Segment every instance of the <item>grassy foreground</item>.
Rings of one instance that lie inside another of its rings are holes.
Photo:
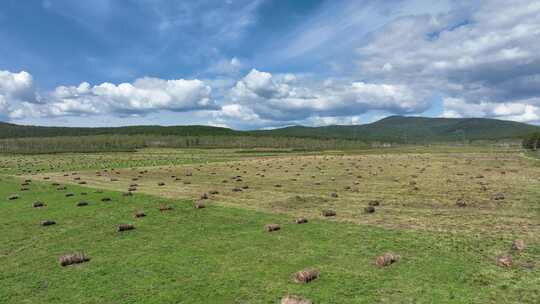
[[[537,269],[540,247],[532,243],[523,254],[514,256],[515,266],[509,270],[495,266],[495,255],[508,251],[510,244],[497,236],[440,234],[411,230],[395,230],[322,220],[312,220],[306,225],[295,225],[289,216],[211,205],[205,209],[194,209],[191,202],[174,200],[138,194],[128,198],[110,190],[97,194],[95,189],[72,186],[61,192],[48,183],[32,182],[29,191],[18,192],[21,180],[3,176],[0,185],[0,303],[277,303],[282,296],[289,293],[304,296],[319,303],[540,303],[540,275]],[[290,279],[291,274],[307,267],[315,267],[321,270],[321,278],[305,285],[294,284]],[[92,259],[88,263],[66,267],[59,266],[57,257],[75,251],[83,251]],[[402,256],[401,262],[382,269],[373,265],[374,257],[386,251],[394,251]],[[119,223],[134,223],[136,230],[118,234],[115,229]],[[263,226],[268,223],[282,223],[282,230],[271,233],[263,232]],[[46,219],[56,220],[57,226],[39,227],[39,222]],[[159,212],[156,208],[163,203],[175,207],[171,212]],[[147,218],[133,219],[134,210],[145,210]],[[32,202],[42,200],[48,205],[43,208],[32,208]],[[89,207],[75,207],[79,200],[90,201]],[[19,192],[20,199],[8,201],[7,196]],[[112,202],[101,202],[102,197],[112,197]],[[67,192],[75,193],[74,197],[64,197]]]

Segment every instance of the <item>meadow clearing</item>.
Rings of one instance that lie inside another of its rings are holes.
[[[540,161],[526,156],[521,149],[484,146],[474,147],[434,146],[340,151],[151,149],[134,152],[34,155],[4,155],[0,157],[1,180],[0,257],[0,303],[277,303],[287,294],[302,296],[316,303],[538,303],[540,299],[540,233]],[[58,257],[70,252],[83,252],[91,259],[87,263],[66,267],[59,266]],[[320,270],[320,277],[306,284],[294,283],[291,277],[294,273],[307,268]],[[401,255],[400,261],[386,267],[377,267],[373,261],[386,251]],[[496,259],[506,255],[512,256],[512,265],[503,266]],[[116,228],[121,223],[131,224],[136,229],[119,233]],[[514,240],[522,240],[527,248],[516,250],[511,248]],[[271,232],[264,231],[267,224],[278,224],[281,229]],[[41,227],[42,220],[54,220],[56,225]],[[309,221],[303,225],[294,224],[299,217]],[[135,212],[144,212],[146,217],[134,218]],[[37,200],[44,203],[41,208],[32,206]],[[325,211],[334,211],[336,216],[324,216]]]

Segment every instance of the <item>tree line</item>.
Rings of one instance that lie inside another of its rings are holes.
[[[226,136],[175,136],[169,135],[165,136],[147,135],[96,135],[94,136],[78,136],[0,139],[0,153],[27,154],[61,153],[74,152],[109,152],[132,151],[143,148],[239,148],[243,149],[258,148],[294,149],[311,150],[346,149],[364,148],[368,146],[365,142],[343,139],[325,139],[290,137],[256,136]]]

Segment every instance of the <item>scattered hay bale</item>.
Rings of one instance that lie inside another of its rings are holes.
[[[56,223],[55,221],[51,220],[43,220],[45,221],[41,221],[40,225],[43,226],[48,226],[55,225]]]
[[[397,262],[400,260],[400,256],[390,252],[387,252],[382,255],[376,258],[375,264],[380,267],[385,267]]]
[[[283,187],[282,186],[281,184],[275,184],[274,187],[279,188]]]
[[[277,231],[281,229],[280,225],[278,224],[269,224],[265,225],[265,231],[270,232]]]
[[[281,303],[282,304],[313,304],[313,302],[311,300],[295,296],[286,296],[282,298]]]
[[[15,194],[14,195],[10,195],[8,198],[8,200],[14,200],[19,199],[19,196]]]
[[[241,192],[244,191],[240,188],[234,188],[233,187],[232,192]]]
[[[119,224],[117,227],[117,231],[120,232],[121,232],[127,231],[135,229],[134,225],[130,224]]]
[[[30,189],[26,187],[22,187],[21,189],[20,187],[20,191],[27,191]]]
[[[37,201],[33,203],[33,207],[36,208],[38,208],[45,207],[45,203],[41,201]]]
[[[208,192],[212,195],[216,195],[219,194],[219,191],[215,190],[212,190]]]
[[[301,217],[300,218],[296,218],[295,221],[296,224],[301,224],[308,223],[308,219]]]
[[[65,197],[72,197],[76,194],[72,193],[67,193],[66,192]]]
[[[206,207],[205,203],[202,201],[198,201],[194,203],[196,204],[194,205],[196,209],[202,209]]]
[[[322,210],[321,213],[322,216],[327,217],[331,217],[336,216],[336,212],[333,210]]]
[[[77,203],[76,206],[79,207],[87,206],[90,204],[86,201],[81,201]]]
[[[330,196],[333,198],[338,198],[338,193],[334,192],[333,192],[329,194],[331,195]]]
[[[122,194],[124,197],[131,196],[134,194],[130,191],[126,192],[125,192]]]
[[[173,210],[172,206],[169,206],[163,205],[159,207],[159,211],[163,212],[165,211],[169,211]]]
[[[164,182],[160,182],[159,181],[158,186],[165,186],[165,183]]]
[[[497,256],[496,260],[496,264],[501,267],[508,268],[512,267],[513,263],[513,260],[511,255],[505,254],[503,255],[501,255]]]
[[[505,195],[502,193],[497,193],[493,196],[493,200],[500,201],[498,200],[503,200],[505,199]]]
[[[141,218],[146,216],[146,214],[142,211],[137,211],[136,213],[135,211],[134,217],[137,218]]]
[[[466,201],[463,199],[459,199],[456,201],[456,205],[461,208],[463,208],[467,206],[468,205]]]
[[[378,200],[373,200],[369,202],[368,205],[373,207],[380,206],[380,201]]]
[[[78,183],[78,184],[83,185],[87,184],[87,182],[85,181],[81,181],[79,182]]]
[[[109,197],[105,197],[100,200],[103,202],[107,202],[111,201],[111,198]]]
[[[88,261],[91,259],[82,253],[71,253],[73,254],[68,254],[64,255],[59,258],[59,262],[62,267],[66,266],[83,263]]]
[[[207,193],[203,193],[200,197],[201,200],[205,200],[209,198],[209,194]]]
[[[519,239],[514,241],[511,247],[511,249],[514,251],[516,251],[520,252],[526,249],[526,245],[524,241]]]
[[[376,211],[375,208],[376,207],[370,206],[364,208],[364,212],[368,214],[374,213]]]
[[[320,277],[320,273],[318,270],[309,268],[301,271],[296,272],[293,276],[293,278],[294,282],[299,283],[304,283],[302,284],[308,283]]]

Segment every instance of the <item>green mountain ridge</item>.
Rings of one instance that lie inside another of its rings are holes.
[[[361,125],[335,125],[319,127],[293,126],[269,130],[239,131],[227,128],[207,126],[137,126],[92,128],[28,126],[5,123],[0,123],[0,138],[50,137],[69,136],[112,135],[207,136],[262,136],[285,137],[330,138],[389,142],[412,143],[462,141],[471,140],[494,140],[520,138],[532,133],[540,131],[540,127],[517,122],[483,118],[434,118],[420,117],[390,116],[372,123]]]

